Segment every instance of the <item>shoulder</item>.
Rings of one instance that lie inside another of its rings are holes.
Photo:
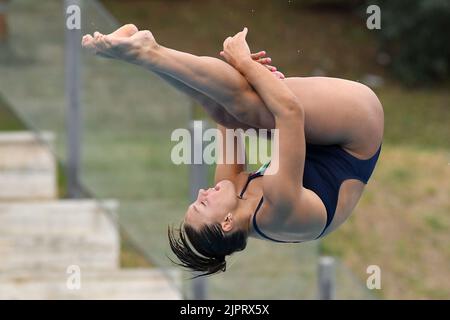
[[[280,202],[274,203],[270,201],[264,201],[257,216],[257,223],[270,232],[295,238],[297,236],[296,240],[311,240],[316,238],[320,235],[326,224],[327,218],[326,209],[320,198],[312,191],[308,189],[299,187],[298,193],[297,197],[286,202]]]

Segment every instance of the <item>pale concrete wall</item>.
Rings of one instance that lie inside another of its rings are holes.
[[[181,299],[181,293],[160,269],[120,269],[120,235],[117,224],[117,213],[119,204],[116,200],[70,199],[56,199],[56,162],[50,150],[55,139],[51,133],[44,133],[36,137],[32,132],[0,133],[0,299]],[[75,266],[80,269],[81,289],[72,291],[66,283],[70,276],[67,272],[69,266]],[[181,283],[178,270],[172,270],[170,276],[178,286]]]
[[[115,212],[118,206],[118,202],[111,200],[102,202],[100,206],[95,200],[61,200],[57,201],[11,202],[0,202],[0,272],[10,270],[51,270],[65,268],[69,265],[75,264],[86,269],[115,269],[119,267],[120,244],[119,235],[114,222],[104,211],[106,207]]]
[[[117,271],[110,271],[92,272],[86,273],[81,269],[79,280],[80,288],[75,290],[73,286],[67,286],[68,280],[73,285],[69,278],[70,275],[64,270],[52,273],[41,273],[33,274],[33,272],[21,273],[0,274],[0,299],[118,299],[140,299],[177,300],[182,299],[179,289],[173,286],[162,273],[159,269],[128,269]],[[172,272],[172,277],[178,275],[178,272]]]
[[[10,132],[0,133],[0,200],[11,199],[53,199],[57,197],[56,180],[56,163],[46,144],[52,145],[54,140],[54,135],[48,132],[41,133],[38,138],[34,133],[18,131],[19,132]]]

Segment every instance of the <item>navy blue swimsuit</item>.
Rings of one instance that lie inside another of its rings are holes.
[[[334,216],[338,200],[338,196],[340,187],[343,182],[348,179],[356,179],[361,181],[366,185],[374,169],[381,150],[381,145],[376,153],[370,159],[362,160],[355,157],[347,152],[338,145],[315,145],[307,143],[305,161],[303,181],[303,186],[308,189],[316,193],[325,205],[327,216],[326,226],[318,237],[321,237],[331,223]],[[291,243],[297,243],[302,241],[286,241],[276,240],[264,234],[257,225],[256,220],[256,215],[262,204],[264,199],[262,197],[253,216],[253,226],[256,232],[265,238],[276,242]],[[258,171],[249,175],[248,179],[243,189],[240,194],[241,199],[244,194],[251,180],[258,177],[262,177],[270,162],[261,167]]]

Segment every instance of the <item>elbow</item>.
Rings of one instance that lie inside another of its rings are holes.
[[[299,114],[303,114],[304,113],[304,109],[302,104],[299,100],[299,99],[295,97],[288,103],[288,111],[291,113]]]

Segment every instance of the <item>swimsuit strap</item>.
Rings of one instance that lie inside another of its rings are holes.
[[[259,177],[263,175],[260,171],[260,170],[257,171],[253,173],[250,173],[247,179],[246,183],[239,196],[242,200],[242,198],[245,192],[246,191],[249,184],[252,180]]]
[[[261,230],[257,225],[256,219],[256,215],[258,212],[263,203],[264,198],[262,196],[260,200],[256,209],[253,215],[252,222],[253,220],[253,226],[256,232],[262,237],[275,242],[284,243],[299,243],[303,241],[283,241],[274,239],[264,234]],[[271,163],[268,163],[263,166],[257,171],[249,175],[246,183],[240,194],[240,198],[242,198],[244,194],[247,189],[250,182],[254,179],[263,176],[263,174],[269,165]]]

